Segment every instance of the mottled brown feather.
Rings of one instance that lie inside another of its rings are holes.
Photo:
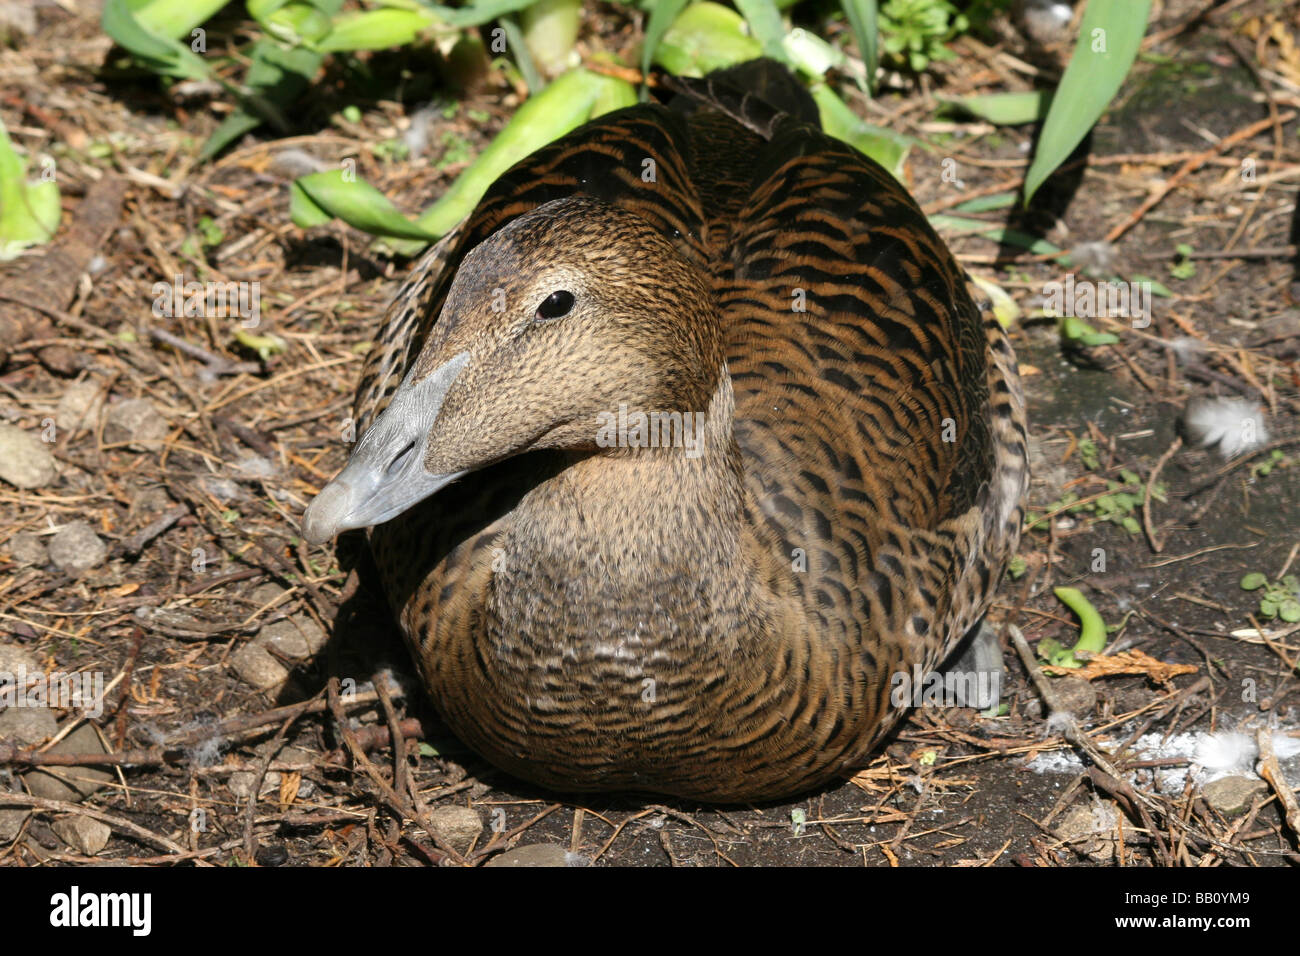
[[[365,366],[355,408],[362,429],[383,409],[404,374],[417,378],[458,348],[509,348],[514,365],[481,371],[442,408],[447,434],[430,446],[429,465],[496,460],[370,534],[387,592],[441,715],[468,744],[511,773],[565,791],[636,789],[712,801],[762,800],[801,792],[861,765],[901,714],[887,700],[893,673],[936,667],[983,614],[1018,540],[1026,475],[1024,408],[1013,355],[1002,328],[973,302],[962,271],[906,192],[882,168],[810,125],[766,106],[750,129],[729,115],[747,102],[687,80],[679,86],[705,105],[689,113],[650,103],[604,116],[528,157],[497,180],[468,220],[431,250],[396,297]],[[693,461],[674,451],[595,449],[524,432],[578,390],[615,399],[636,382],[655,381],[645,401],[708,413],[705,454]],[[531,295],[531,275],[558,262],[584,263],[607,320],[626,330],[626,345],[586,326],[518,334],[473,305],[487,288]]]

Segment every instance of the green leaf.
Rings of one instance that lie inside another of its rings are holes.
[[[643,76],[648,75],[660,42],[686,5],[687,0],[659,0],[652,9],[646,26],[640,66]]]
[[[1047,113],[1052,97],[1051,91],[1037,90],[1036,91],[999,93],[964,97],[938,97],[939,101],[954,110],[965,113],[998,125],[1018,125],[1040,121]]]
[[[841,6],[846,16],[865,67],[865,76],[862,80],[862,84],[868,92],[874,93],[878,59],[877,43],[878,35],[878,13],[876,0],[841,0]]]
[[[1014,205],[1016,198],[1016,192],[1008,191],[987,196],[974,198],[953,208],[953,213],[970,214],[976,214],[1009,208]]]
[[[563,75],[525,102],[493,141],[457,179],[442,197],[416,220],[416,225],[433,238],[441,237],[471,212],[491,184],[512,165],[531,153],[572,130],[589,118],[597,101],[610,94],[608,87],[626,83],[579,68]],[[407,251],[404,246],[393,244],[398,250]]]
[[[1099,613],[1080,591],[1074,588],[1054,588],[1054,595],[1080,618],[1080,638],[1073,648],[1059,652],[1049,661],[1055,666],[1065,668],[1077,668],[1083,666],[1083,662],[1075,655],[1079,652],[1099,653],[1104,650],[1106,643],[1106,629],[1104,621]]]
[[[1073,55],[1052,101],[1024,187],[1026,205],[1051,173],[1071,154],[1104,111],[1120,87],[1138,51],[1146,27],[1151,0],[1089,0]]]
[[[593,119],[615,110],[636,105],[638,98],[636,88],[627,81],[611,77],[605,77],[609,82],[603,84],[593,102],[589,117]]]
[[[751,34],[761,44],[763,54],[780,62],[788,64],[789,60],[782,42],[785,34],[779,10],[771,0],[735,0],[736,4],[749,26]]]
[[[345,170],[329,170],[300,177],[291,186],[291,211],[298,226],[321,223],[319,215],[312,212],[312,206],[370,234],[410,239],[433,240],[436,236],[403,216],[381,192],[369,184],[345,174]]]
[[[534,60],[546,75],[554,77],[564,72],[570,65],[570,59],[573,55],[581,19],[582,0],[538,0],[534,4],[523,11],[520,20],[525,46]]]
[[[1063,250],[1046,240],[1032,236],[1017,230],[982,221],[943,214],[935,214],[928,217],[931,224],[936,230],[952,234],[976,233],[997,242],[1021,247],[1040,255],[1059,255]]]
[[[408,9],[423,8],[433,13],[441,20],[449,25],[462,28],[478,26],[524,9],[534,4],[538,0],[478,0],[458,8],[449,7],[420,0],[412,0],[412,2],[399,4]],[[392,0],[387,0],[389,6],[400,5]]]
[[[211,73],[205,61],[180,42],[152,34],[137,22],[126,0],[105,0],[101,18],[101,25],[106,34],[149,69],[158,74],[184,79],[205,80],[210,78]]]
[[[889,171],[896,179],[901,177],[902,171],[913,142],[909,137],[885,128],[867,123],[857,116],[825,82],[812,85],[809,91],[818,107],[821,121],[826,133],[851,145]]]
[[[786,62],[812,79],[818,79],[824,76],[830,69],[842,67],[847,60],[843,52],[819,37],[801,28],[795,28],[783,38],[782,45],[787,57]]]
[[[61,216],[60,196],[57,184],[52,181],[27,182],[23,161],[14,150],[4,125],[0,120],[0,261],[10,259],[26,248],[48,242],[57,230]]]
[[[289,124],[284,114],[311,83],[323,60],[323,53],[304,47],[285,47],[268,36],[261,36],[253,45],[249,53],[251,61],[245,80],[245,89],[237,92],[239,104],[209,139],[200,152],[201,161],[211,158],[244,133],[268,120],[283,132],[289,131]]]
[[[1120,340],[1117,336],[1111,333],[1105,333],[1099,332],[1091,326],[1075,316],[1063,316],[1060,320],[1060,331],[1062,338],[1068,342],[1088,347],[1110,344],[1117,344]]]
[[[508,49],[514,51],[514,59],[519,72],[530,95],[538,93],[546,86],[546,82],[529,49],[522,30],[513,17],[502,17],[499,22],[500,27],[504,30]]]
[[[368,11],[345,14],[334,21],[327,35],[317,43],[317,49],[326,52],[344,52],[382,50],[411,44],[421,32],[433,26],[437,21],[430,13],[382,8]]]
[[[193,29],[205,22],[218,12],[230,0],[154,0],[133,6],[132,15],[136,23],[147,32],[164,39],[177,39],[190,35]]]
[[[1247,574],[1241,578],[1240,585],[1241,589],[1249,591],[1258,589],[1267,585],[1267,577],[1262,573],[1254,572]]]
[[[282,353],[287,350],[287,345],[283,339],[273,334],[256,335],[244,328],[237,328],[234,333],[234,337],[239,344],[257,354],[262,362],[268,361],[271,356]]]
[[[763,51],[759,42],[745,33],[745,20],[733,10],[707,0],[687,6],[664,34],[654,53],[654,61],[672,74],[699,77],[717,69],[729,67],[759,57]]]
[[[971,276],[972,281],[989,296],[993,313],[998,322],[1004,329],[1008,328],[1022,315],[1022,311],[1018,305],[1002,287],[988,279],[977,276]]]

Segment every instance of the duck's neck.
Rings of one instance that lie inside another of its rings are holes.
[[[719,594],[731,594],[725,604],[742,597],[746,584],[743,524],[743,473],[733,432],[734,402],[730,378],[723,367],[708,407],[657,420],[656,438],[670,437],[669,447],[635,447],[651,429],[639,433],[636,409],[612,410],[601,444],[613,437],[618,446],[584,458],[528,494],[519,505],[502,544],[505,573],[495,582],[496,599],[527,621],[544,625],[557,609],[541,607],[553,596],[576,614],[607,605],[622,621],[634,620],[639,605],[653,618],[659,609],[717,603]]]

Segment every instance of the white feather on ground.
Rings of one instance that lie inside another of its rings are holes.
[[[1228,459],[1266,444],[1270,437],[1264,422],[1262,411],[1258,405],[1245,399],[1230,397],[1194,398],[1188,405],[1183,418],[1184,426],[1191,443],[1204,448],[1217,448],[1222,457]]]

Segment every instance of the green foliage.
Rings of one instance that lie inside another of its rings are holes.
[[[954,56],[944,44],[969,28],[969,19],[947,0],[887,0],[879,9],[879,18],[882,48],[892,59],[916,72],[923,72],[933,60],[949,60]]]
[[[1081,23],[1079,36],[1069,64],[1053,97],[1024,186],[1026,204],[1041,185],[1075,149],[1102,114],[1120,88],[1138,51],[1146,27],[1151,0],[1089,0]]]
[[[451,228],[506,166],[585,120],[636,101],[630,85],[577,68],[574,46],[584,6],[579,0],[471,0],[455,5],[424,0],[366,0],[361,7],[338,0],[243,0],[255,25],[209,46],[199,27],[222,7],[220,0],[104,0],[102,27],[139,64],[170,83],[185,79],[213,81],[223,85],[235,104],[199,154],[209,160],[245,133],[267,123],[283,135],[292,131],[291,117],[331,57],[424,44],[474,51],[475,62],[487,62],[487,24],[504,29],[509,57],[491,61],[514,83],[523,78],[531,96],[519,113],[551,87],[562,84],[569,98],[550,100],[551,118],[534,111],[527,121],[509,125],[435,205],[412,223],[367,186],[329,174],[309,178],[292,193],[294,219],[302,224],[324,222],[335,216],[394,240],[391,247],[408,253]],[[871,92],[881,57],[906,70],[923,71],[934,61],[953,58],[946,44],[962,33],[981,30],[994,13],[1008,10],[1012,0],[977,0],[959,5],[949,0],[838,0],[859,60],[806,28],[792,27],[788,10],[800,0],[696,0],[630,0],[645,16],[640,66],[647,72],[653,63],[673,73],[697,76],[765,54],[784,63],[806,78],[827,132],[849,143],[900,177],[914,139],[865,122],[842,98],[828,74],[835,69]],[[1039,148],[1026,180],[1026,198],[1077,144],[1114,95],[1145,29],[1149,0],[1090,0],[1078,45],[1059,89],[1000,93],[952,99],[946,105],[994,123],[1013,125],[1045,121]],[[1042,238],[973,219],[937,214],[931,224],[948,231],[972,232],[1043,255],[1061,251]],[[1115,339],[1069,319],[1061,329],[1066,341],[1087,346]],[[469,142],[447,133],[438,165],[458,165],[471,159]],[[399,138],[372,145],[372,154],[385,161],[403,160],[408,152]],[[987,196],[955,211],[968,214],[1005,208],[1011,199]],[[343,115],[355,126],[362,125],[360,108],[349,106]]]
[[[59,187],[53,179],[29,182],[23,161],[14,150],[4,124],[0,120],[0,261],[10,259],[26,248],[48,242],[56,232],[61,216]]]
[[[1127,532],[1135,535],[1141,533],[1141,525],[1136,516],[1145,499],[1145,487],[1140,477],[1134,472],[1124,469],[1119,472],[1120,481],[1106,480],[1106,493],[1092,500],[1081,500],[1078,494],[1067,491],[1057,500],[1047,505],[1045,513],[1038,515],[1030,514],[1027,526],[1029,530],[1048,520],[1046,516],[1063,512],[1117,525]],[[1168,490],[1166,483],[1158,482],[1153,485],[1151,495],[1154,501],[1165,502]],[[1084,459],[1084,465],[1088,467],[1088,459]]]
[[[1270,581],[1265,574],[1256,572],[1245,575],[1240,582],[1240,586],[1243,590],[1252,591],[1264,590],[1259,601],[1259,617],[1269,620],[1278,619],[1286,623],[1300,623],[1300,579],[1295,575],[1287,574],[1277,581]]]
[[[1276,468],[1284,468],[1294,463],[1279,449],[1273,449],[1266,460],[1253,466],[1251,470],[1252,476],[1256,478],[1266,477]]]
[[[1075,316],[1060,316],[1059,329],[1063,343],[1068,347],[1083,347],[1088,348],[1108,344],[1115,344],[1120,341],[1119,337],[1112,333],[1100,332],[1092,326]]]
[[[1068,649],[1052,638],[1045,638],[1039,642],[1037,649],[1039,655],[1053,667],[1071,669],[1082,667],[1086,661],[1077,655],[1081,652],[1096,654],[1102,652],[1106,645],[1107,628],[1101,615],[1078,589],[1065,587],[1054,588],[1054,595],[1080,618],[1080,637],[1076,644]]]
[[[1192,278],[1198,272],[1194,261],[1189,258],[1194,250],[1190,244],[1180,243],[1175,246],[1177,257],[1175,262],[1169,266],[1170,273],[1173,278],[1184,280]]]

